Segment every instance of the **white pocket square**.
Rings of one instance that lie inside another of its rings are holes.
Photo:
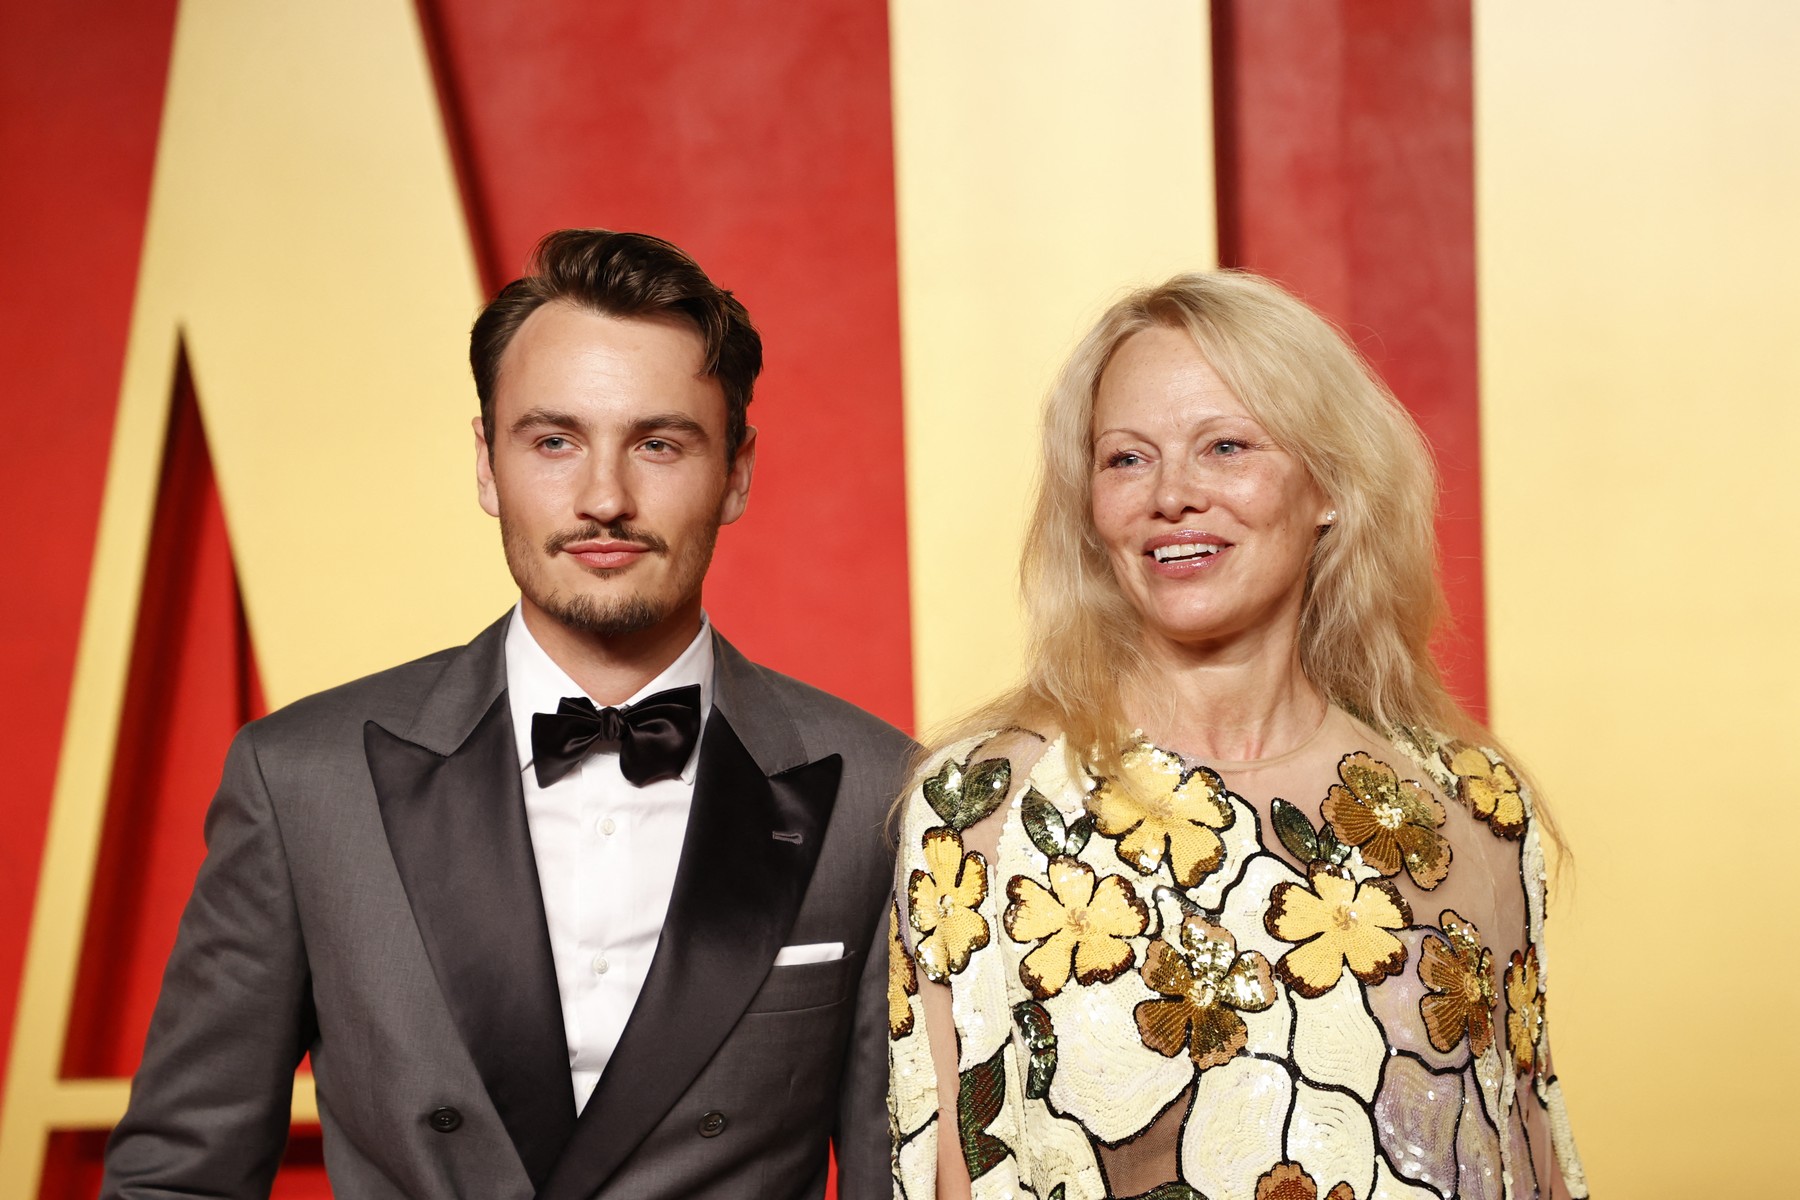
[[[798,965],[834,961],[843,957],[844,947],[842,942],[804,944],[785,946],[778,951],[773,966]]]

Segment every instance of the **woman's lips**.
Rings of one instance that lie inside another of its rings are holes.
[[[1200,531],[1181,531],[1148,539],[1143,551],[1154,573],[1168,577],[1188,576],[1213,567],[1233,546],[1226,539]]]

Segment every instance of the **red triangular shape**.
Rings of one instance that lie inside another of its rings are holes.
[[[185,351],[178,358],[149,551],[83,955],[64,1057],[64,1077],[125,1076],[134,1072],[180,912],[203,854],[202,819],[230,739],[263,705],[225,520]]]

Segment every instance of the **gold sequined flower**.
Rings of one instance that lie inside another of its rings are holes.
[[[987,897],[986,861],[977,852],[964,853],[961,836],[946,827],[928,829],[922,841],[926,869],[912,871],[908,891],[910,924],[924,937],[917,947],[917,961],[927,978],[942,983],[966,967],[971,954],[989,944],[989,930],[985,919],[976,910]]]
[[[1462,799],[1480,819],[1488,823],[1495,833],[1508,838],[1518,838],[1525,830],[1525,808],[1519,781],[1505,761],[1494,761],[1480,748],[1465,746],[1456,750],[1447,763],[1457,779]]]
[[[1282,1162],[1258,1179],[1254,1200],[1318,1200],[1317,1183],[1297,1162]],[[1326,1200],[1354,1200],[1355,1193],[1350,1183],[1346,1181],[1335,1184],[1327,1194]]]
[[[909,998],[918,992],[917,971],[900,937],[898,906],[896,902],[889,926],[888,949],[888,996],[890,1037],[897,1040],[911,1034],[915,1021]]]
[[[1046,999],[1060,992],[1072,974],[1082,986],[1109,981],[1124,973],[1133,963],[1134,951],[1126,939],[1142,933],[1148,926],[1149,910],[1118,874],[1096,881],[1094,868],[1069,856],[1057,856],[1048,862],[1049,888],[1026,876],[1015,876],[1008,884],[1009,905],[1003,917],[1008,934],[1017,942],[1041,942],[1019,964],[1020,979],[1037,999]]]
[[[1411,925],[1411,910],[1390,881],[1382,878],[1359,883],[1342,869],[1314,862],[1309,870],[1309,888],[1284,880],[1273,889],[1263,924],[1273,937],[1298,944],[1276,963],[1276,972],[1295,992],[1313,999],[1335,987],[1345,966],[1366,985],[1403,970],[1407,948],[1392,932]]]
[[[1441,803],[1420,782],[1400,780],[1392,768],[1362,752],[1344,756],[1337,770],[1342,783],[1332,785],[1321,810],[1341,842],[1358,847],[1365,863],[1384,876],[1394,875],[1404,866],[1414,882],[1424,889],[1434,889],[1447,875],[1451,859],[1451,846],[1437,831],[1447,817]]]
[[[1445,1054],[1452,1050],[1467,1036],[1473,1055],[1483,1054],[1493,1041],[1492,1010],[1495,996],[1491,952],[1480,944],[1478,930],[1452,910],[1444,910],[1439,917],[1444,939],[1426,937],[1417,974],[1430,992],[1420,999],[1420,1012],[1432,1045]]]
[[[1179,757],[1143,743],[1124,754],[1120,779],[1102,779],[1087,800],[1099,833],[1116,840],[1115,851],[1120,860],[1147,876],[1167,860],[1175,882],[1189,889],[1222,864],[1224,849],[1218,832],[1231,827],[1236,817],[1226,798],[1227,792],[1218,775],[1205,766],[1185,771]]]
[[[1508,1005],[1507,1030],[1509,1048],[1516,1073],[1530,1074],[1535,1067],[1537,1048],[1543,1025],[1544,996],[1541,990],[1539,964],[1535,946],[1528,946],[1524,952],[1513,952],[1504,983]]]
[[[1195,914],[1181,923],[1179,947],[1161,939],[1151,943],[1141,974],[1146,985],[1166,998],[1142,1001],[1134,1011],[1143,1044],[1172,1059],[1185,1047],[1200,1070],[1228,1061],[1247,1046],[1247,1028],[1239,1012],[1263,1012],[1275,1002],[1276,994],[1267,957],[1254,950],[1239,954],[1233,934]]]

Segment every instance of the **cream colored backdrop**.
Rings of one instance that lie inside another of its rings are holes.
[[[1057,366],[1104,307],[1125,287],[1216,264],[1208,8],[1194,0],[1139,0],[1118,7],[1077,0],[996,0],[973,5],[934,0],[893,0],[891,13],[915,707],[920,730],[951,716],[1015,679],[1020,665],[1017,558],[1035,464],[1037,411]]]
[[[1800,7],[1783,0],[1696,2],[1489,0],[1476,6],[1477,127],[1490,674],[1495,725],[1540,775],[1578,854],[1572,892],[1552,919],[1550,1013],[1557,1059],[1596,1194],[1635,1198],[1800,1194],[1788,1152],[1791,1090],[1800,1071],[1800,1026],[1794,1019],[1800,922],[1791,899],[1795,732],[1800,723],[1800,567],[1795,560],[1796,461],[1800,461],[1800,235],[1795,222],[1800,190]]]

